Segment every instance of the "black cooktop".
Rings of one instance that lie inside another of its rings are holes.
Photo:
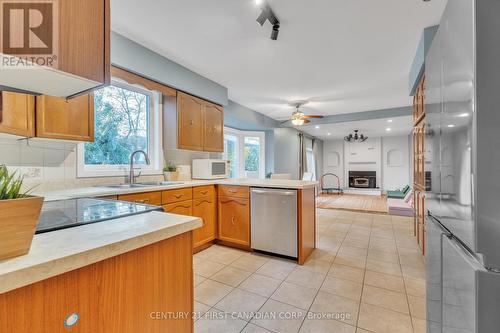
[[[74,199],[46,202],[44,202],[36,232],[37,234],[52,231],[79,226],[92,223],[100,222],[112,219],[140,214],[153,211],[163,211],[162,207],[114,200],[84,198]]]

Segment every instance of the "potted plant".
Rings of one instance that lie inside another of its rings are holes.
[[[16,176],[16,173],[10,173],[5,165],[0,165],[0,259],[10,258],[28,253],[38,222],[43,201],[42,197],[31,196],[26,192],[21,192],[24,177]]]
[[[178,178],[178,174],[177,167],[172,163],[170,162],[166,164],[163,169],[164,179],[167,181],[176,181]]]

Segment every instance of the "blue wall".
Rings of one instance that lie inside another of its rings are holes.
[[[222,105],[228,105],[228,92],[227,88],[196,73],[188,69],[117,33],[112,32],[111,37],[111,60],[112,64],[137,74],[174,88],[213,102]]]
[[[265,137],[266,167],[265,165],[266,174],[274,172],[275,168],[275,149],[274,128],[280,127],[280,122],[255,111],[233,101],[229,100],[228,104],[224,110],[224,118],[225,126],[241,130],[252,131],[265,131]]]
[[[413,96],[420,80],[425,70],[425,58],[429,50],[435,35],[437,31],[439,26],[435,25],[430,27],[425,28],[422,34],[419,44],[417,48],[416,54],[411,67],[409,77],[409,82],[410,96]]]

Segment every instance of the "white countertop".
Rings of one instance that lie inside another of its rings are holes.
[[[159,212],[152,212],[143,214],[121,218],[35,235],[29,254],[0,261],[0,294],[21,287],[76,269],[161,241],[195,229],[202,226],[202,220],[196,217],[184,216]]]
[[[87,197],[95,197],[148,192],[159,191],[198,186],[218,184],[237,186],[263,187],[274,188],[301,189],[316,187],[319,183],[315,181],[283,180],[279,179],[224,179],[222,180],[199,180],[183,181],[177,184],[162,186],[152,186],[132,188],[112,188],[101,186],[77,188],[44,192],[34,191],[33,194],[44,197],[46,201],[62,200],[67,199]]]

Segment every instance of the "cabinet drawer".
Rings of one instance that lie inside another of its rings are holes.
[[[191,187],[187,188],[178,189],[163,191],[162,194],[162,203],[164,204],[168,204],[187,200],[191,200],[193,196],[193,191]]]
[[[249,198],[249,187],[245,186],[236,186],[220,185],[218,191],[218,195],[221,196],[226,196],[242,198]]]
[[[207,185],[209,186],[204,186],[194,187],[193,190],[193,198],[199,198],[213,196],[215,195],[215,187],[212,185]]]
[[[161,205],[161,192],[148,192],[144,193],[128,194],[118,196],[118,200],[134,202],[139,203],[143,203],[153,205]]]
[[[179,202],[163,205],[164,210],[169,213],[183,215],[187,215],[191,216],[193,213],[193,209],[192,200],[189,200],[185,201]]]

